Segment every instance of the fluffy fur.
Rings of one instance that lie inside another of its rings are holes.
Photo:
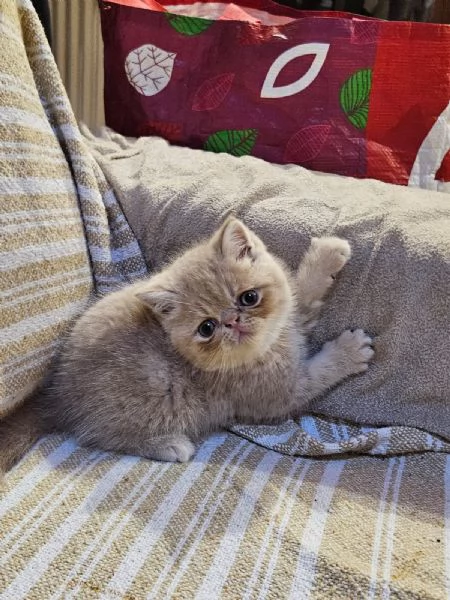
[[[195,452],[194,442],[207,433],[237,423],[277,422],[297,413],[310,401],[348,376],[365,371],[373,354],[370,338],[361,331],[346,331],[309,359],[305,336],[317,317],[324,298],[335,277],[350,257],[349,243],[337,238],[314,239],[295,275],[267,251],[262,241],[239,221],[233,218],[225,223],[211,239],[191,249],[154,277],[126,287],[99,300],[77,321],[64,347],[49,383],[14,414],[0,424],[0,466],[7,469],[42,432],[61,431],[74,435],[81,444],[166,461],[188,461]],[[206,321],[206,334],[215,327],[212,337],[203,336],[198,327]]]

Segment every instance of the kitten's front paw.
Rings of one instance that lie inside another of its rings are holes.
[[[367,370],[370,362],[374,355],[374,351],[372,347],[373,341],[361,328],[355,331],[349,330],[344,331],[335,341],[339,356],[339,361],[344,371],[343,376],[361,373]]]
[[[172,444],[172,446],[168,447],[168,452],[171,458],[165,459],[175,462],[179,462],[183,463],[189,461],[195,453],[195,446],[190,440],[186,439],[187,440],[181,440]]]
[[[351,257],[351,248],[349,242],[343,239],[335,237],[323,237],[321,238],[312,238],[311,243],[311,248],[316,256],[317,266],[325,277],[330,277],[334,278],[342,269]]]
[[[185,436],[174,436],[173,438],[155,447],[151,452],[149,458],[154,458],[158,460],[169,462],[179,462],[183,463],[189,461],[195,453],[196,449],[193,443]]]

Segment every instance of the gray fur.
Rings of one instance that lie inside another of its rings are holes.
[[[318,354],[308,358],[306,335],[317,317],[327,291],[351,255],[348,243],[337,238],[314,239],[296,274],[291,274],[281,262],[269,254],[261,240],[236,219],[229,219],[211,239],[186,252],[158,275],[103,297],[79,319],[68,338],[50,383],[34,402],[33,410],[44,423],[42,429],[63,431],[75,436],[81,444],[161,460],[187,462],[195,452],[194,443],[207,433],[238,423],[276,422],[300,412],[308,402],[348,376],[365,371],[372,356],[371,341],[362,331],[347,331],[334,341],[328,342]],[[198,325],[208,317],[218,322],[215,337],[207,342],[197,332]],[[256,307],[246,308],[239,305],[237,299],[247,289],[257,289],[261,300]],[[238,325],[226,325],[234,313]]]

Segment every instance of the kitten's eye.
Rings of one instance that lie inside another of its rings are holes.
[[[258,303],[259,299],[259,295],[257,291],[253,289],[254,290],[249,290],[241,294],[239,298],[239,303],[243,306],[249,307],[254,306]]]
[[[207,319],[200,324],[198,328],[198,332],[201,337],[208,338],[212,337],[216,328],[216,323],[215,321],[211,319]]]

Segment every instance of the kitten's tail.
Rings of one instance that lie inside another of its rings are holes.
[[[34,395],[28,399],[17,409],[12,413],[4,418],[0,419],[0,476],[13,467],[32,445],[43,435],[48,432],[43,421],[35,407],[36,396]]]

